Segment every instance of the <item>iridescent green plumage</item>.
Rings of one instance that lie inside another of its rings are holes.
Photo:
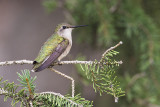
[[[65,39],[57,34],[55,34],[55,35],[50,37],[44,44],[40,51],[39,55],[38,56],[35,60],[36,61],[39,63],[43,61],[46,57],[50,55],[57,46],[58,44],[64,40]]]
[[[53,34],[44,44],[41,48],[41,49],[36,59],[34,60],[37,62],[34,66],[33,69],[35,69],[39,67],[39,65],[40,67],[44,60],[45,62],[46,59],[47,58],[52,54],[54,50],[58,45],[59,44],[63,41],[65,40],[66,44],[68,44],[68,40],[64,38],[63,37],[58,35],[59,34]]]

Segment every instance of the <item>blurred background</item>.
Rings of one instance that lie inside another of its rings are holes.
[[[62,22],[66,22],[75,25],[79,25],[88,24],[88,27],[77,29],[73,31],[73,46],[69,55],[64,60],[73,60],[78,59],[89,60],[100,59],[102,53],[107,49],[122,40],[124,44],[116,49],[120,53],[116,59],[119,60],[123,60],[123,64],[119,68],[116,74],[118,76],[122,89],[126,91],[126,96],[120,98],[118,103],[114,103],[114,97],[104,93],[102,96],[94,92],[92,86],[83,76],[78,66],[72,65],[55,66],[54,68],[74,78],[76,82],[76,93],[81,93],[82,96],[88,100],[94,101],[94,107],[160,107],[160,66],[160,19],[160,0],[83,0],[0,0],[0,62],[4,61],[28,59],[29,60],[34,60],[39,52],[40,48],[47,39],[54,31],[56,25]],[[71,92],[71,81],[67,80],[59,75],[48,70],[44,70],[43,72],[35,73],[31,73],[32,76],[37,76],[36,84],[37,88],[36,92],[49,91],[53,91],[64,95]],[[0,66],[0,74],[4,79],[18,84],[17,77],[18,79],[17,73],[24,69],[31,69],[33,65],[13,65],[9,66]],[[0,101],[1,107],[10,107],[10,99],[6,102],[3,101],[3,97],[0,97]]]

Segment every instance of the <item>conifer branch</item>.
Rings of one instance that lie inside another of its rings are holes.
[[[42,93],[38,93],[38,95],[50,94],[55,96],[59,96],[60,98],[64,98],[65,99],[71,103],[79,107],[83,107],[83,105],[80,105],[67,98],[59,93],[51,92],[40,92]]]
[[[74,107],[89,107],[94,106],[91,104],[93,103],[89,101],[84,99],[85,98],[81,98],[79,94],[73,97],[71,97],[68,95],[64,96],[59,93],[51,92],[46,92],[36,93],[34,92],[35,88],[35,84],[33,82],[35,81],[36,77],[34,77],[34,78],[30,76],[30,72],[29,70],[26,70],[22,71],[22,73],[23,74],[17,73],[19,77],[18,81],[20,82],[22,87],[25,87],[18,92],[17,91],[17,85],[13,83],[7,83],[7,81],[1,81],[2,79],[1,77],[0,80],[0,95],[4,95],[4,101],[8,101],[7,100],[8,97],[12,98],[12,102],[11,105],[14,106],[19,102],[21,102],[21,106],[32,107],[42,106],[51,107],[51,106],[53,107],[58,106],[58,107],[62,106],[69,107],[73,106]],[[3,86],[4,84],[4,88],[1,88]],[[31,96],[32,93],[32,98]]]

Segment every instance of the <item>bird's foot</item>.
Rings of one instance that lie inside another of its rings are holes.
[[[57,61],[57,64],[61,66],[62,64],[61,65],[60,61]]]
[[[50,66],[51,67],[57,65],[63,65],[59,62],[61,61],[55,61],[57,62],[53,62]]]

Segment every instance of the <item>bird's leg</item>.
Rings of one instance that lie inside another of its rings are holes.
[[[59,60],[56,62],[56,63],[61,66],[62,65]]]
[[[58,59],[57,61],[52,63],[50,66],[51,67],[57,65],[62,65]]]

